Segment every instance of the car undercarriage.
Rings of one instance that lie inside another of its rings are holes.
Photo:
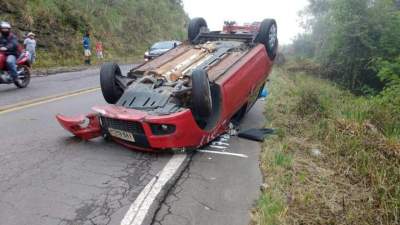
[[[229,125],[232,119],[240,119],[251,107],[255,102],[261,91],[272,68],[273,62],[277,50],[276,21],[269,19],[264,20],[260,25],[257,32],[253,31],[234,33],[232,29],[227,33],[208,31],[206,21],[200,17],[191,20],[188,29],[188,41],[154,59],[139,65],[123,75],[117,63],[107,63],[102,66],[100,73],[100,82],[104,99],[111,105],[97,106],[91,108],[97,113],[79,117],[67,117],[57,114],[57,119],[64,128],[83,139],[89,139],[99,136],[109,137],[120,144],[140,150],[151,151],[155,149],[193,149],[208,143],[229,129]],[[86,126],[84,120],[89,120]]]
[[[118,77],[121,89],[123,89],[123,93],[119,99],[115,104],[124,107],[133,109],[144,110],[151,114],[158,115],[165,115],[178,112],[183,108],[191,108],[192,75],[194,70],[202,70],[207,71],[230,55],[245,52],[250,48],[246,43],[239,41],[214,41],[197,45],[183,51],[180,48],[175,55],[169,57],[168,61],[158,64],[157,67],[148,65],[132,69],[127,75]],[[219,74],[213,76],[214,81],[223,75],[225,71],[219,71]],[[241,57],[236,57],[237,61]]]

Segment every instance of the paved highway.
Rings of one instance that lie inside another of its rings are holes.
[[[92,225],[119,224],[123,225],[134,224],[164,224],[163,219],[168,218],[168,224],[174,224],[175,219],[165,212],[164,194],[168,202],[172,195],[176,195],[176,181],[182,188],[186,185],[184,201],[177,203],[176,208],[184,213],[181,209],[191,210],[190,195],[196,195],[203,202],[212,201],[207,198],[231,190],[236,197],[232,201],[224,203],[225,197],[217,200],[223,205],[230,204],[242,219],[238,220],[228,216],[225,209],[223,217],[219,217],[218,213],[209,219],[197,220],[198,216],[203,215],[198,207],[192,210],[196,215],[188,217],[185,224],[246,224],[249,220],[248,213],[257,197],[261,176],[258,168],[259,144],[235,138],[228,141],[231,145],[229,151],[244,154],[248,158],[242,158],[229,155],[218,155],[211,153],[198,153],[194,155],[151,154],[132,151],[111,142],[107,142],[100,138],[87,142],[74,138],[60,127],[53,116],[59,113],[72,115],[89,112],[92,105],[105,103],[99,89],[99,69],[90,69],[84,71],[58,74],[45,77],[33,78],[29,87],[25,89],[18,89],[11,85],[0,85],[0,191],[0,225]],[[214,181],[192,190],[188,169],[207,174]],[[253,111],[259,116],[262,112],[262,104],[258,104]],[[246,122],[262,127],[262,120]],[[211,187],[218,188],[213,190],[213,195],[207,195]],[[123,66],[121,70],[126,71],[133,66]],[[189,181],[183,184],[182,177]],[[176,218],[176,224],[183,223]],[[169,208],[174,204],[167,203]]]

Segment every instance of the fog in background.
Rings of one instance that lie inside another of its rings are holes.
[[[278,24],[279,38],[281,44],[289,44],[295,36],[303,30],[299,24],[299,11],[303,10],[308,5],[308,0],[243,0],[239,1],[227,0],[183,0],[184,8],[191,18],[197,17],[201,17],[205,18],[211,30],[222,30],[223,22],[227,20],[231,21],[232,20],[239,23],[260,21],[266,18],[275,18]]]

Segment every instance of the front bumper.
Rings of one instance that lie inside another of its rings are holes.
[[[137,110],[125,108],[113,105],[108,105],[104,106],[96,106],[92,109],[97,113],[78,117],[70,118],[60,115],[56,115],[57,119],[64,128],[79,137],[86,140],[106,134],[109,127],[120,130],[132,133],[136,142],[126,141],[112,136],[113,140],[127,147],[140,150],[149,151],[169,149],[185,149],[196,148],[206,144],[227,130],[227,126],[221,124],[217,126],[211,131],[205,131],[199,128],[190,110],[188,109],[182,111],[171,115],[159,116],[150,115],[145,112]],[[160,126],[162,125],[175,127],[169,134],[161,134],[154,131],[154,126]],[[104,121],[113,121],[112,124]],[[90,122],[83,122],[88,119]]]

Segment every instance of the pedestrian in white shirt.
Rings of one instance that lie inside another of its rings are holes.
[[[27,37],[24,41],[25,50],[29,52],[31,57],[30,59],[32,65],[35,61],[36,57],[36,45],[35,34],[31,32],[29,33],[28,33]]]

